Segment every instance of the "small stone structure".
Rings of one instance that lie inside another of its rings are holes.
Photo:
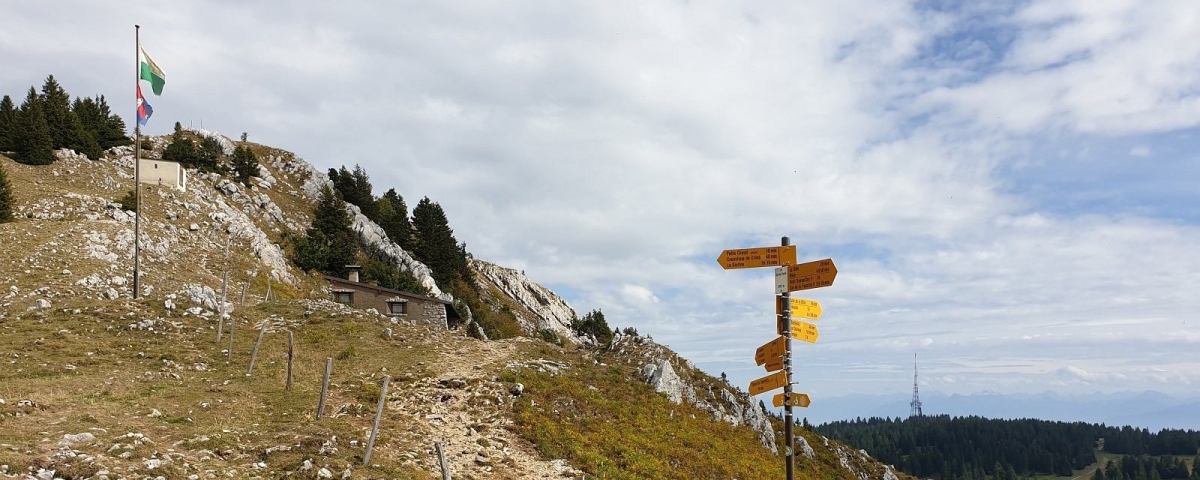
[[[140,183],[152,184],[166,186],[174,188],[180,191],[186,191],[187,179],[187,172],[180,164],[176,162],[154,159],[144,159],[139,159],[138,172]]]
[[[403,319],[414,323],[436,325],[447,329],[456,328],[462,323],[462,319],[449,301],[413,293],[385,288],[375,285],[359,282],[360,266],[348,266],[349,272],[347,279],[326,275],[325,279],[330,282],[330,291],[334,301],[363,309],[373,309],[387,316]]]

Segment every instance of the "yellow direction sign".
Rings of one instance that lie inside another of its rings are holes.
[[[786,352],[786,337],[781,336],[756,349],[755,356],[756,365],[762,365],[773,358],[780,357]]]
[[[792,265],[796,263],[796,248],[793,244],[788,246],[766,247],[760,247],[744,249],[730,249],[722,251],[717,260],[723,269],[736,269],[766,267],[785,265]]]
[[[832,286],[838,272],[831,258],[797,265],[776,268],[776,293],[780,294],[795,291]]]
[[[767,376],[752,381],[749,386],[749,395],[757,395],[778,388],[782,388],[788,384],[787,371],[779,371]]]
[[[814,300],[792,297],[790,300],[790,313],[792,318],[805,318],[813,320],[819,319],[822,313],[822,309],[820,303]],[[782,315],[784,312],[784,305],[783,298],[777,296],[776,299],[777,314]]]
[[[763,366],[767,372],[770,372],[782,370],[784,367],[784,360],[782,356],[774,357],[766,361]]]
[[[807,394],[799,393],[792,393],[789,398],[789,405],[803,408],[807,408],[811,404],[811,400]],[[776,407],[782,407],[784,404],[784,394],[777,394],[773,396],[773,405]]]
[[[791,319],[790,335],[793,339],[810,343],[816,343],[819,336],[818,328],[815,324],[804,322],[797,319]],[[780,335],[786,335],[782,318],[781,317],[777,323],[777,330]]]

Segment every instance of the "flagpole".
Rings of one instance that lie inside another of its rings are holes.
[[[140,219],[141,215],[140,202],[140,124],[135,120],[135,183],[134,187],[135,205],[135,245],[133,279],[133,299],[137,300],[140,296]],[[140,80],[140,25],[135,25],[135,87]]]

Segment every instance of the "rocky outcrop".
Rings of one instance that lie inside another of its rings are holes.
[[[540,330],[552,331],[563,339],[569,339],[578,343],[584,343],[570,328],[571,321],[578,317],[576,312],[566,301],[550,290],[530,280],[525,274],[514,269],[506,268],[481,260],[471,259],[471,266],[480,275],[477,281],[490,283],[502,293],[516,302],[532,315],[526,315],[519,311],[514,312],[525,330],[530,333]]]
[[[757,432],[761,443],[773,452],[777,452],[774,431],[765,413],[750,396],[727,385],[703,386],[698,382],[687,380],[701,378],[702,374],[689,361],[680,366],[684,371],[682,375],[673,366],[672,359],[679,359],[669,350],[645,337],[617,335],[609,347],[633,356],[640,356],[650,361],[642,367],[643,380],[657,391],[666,395],[669,400],[676,403],[687,403],[708,412],[713,418],[736,425],[744,425]]]
[[[352,229],[358,233],[363,242],[375,248],[390,259],[394,265],[402,271],[406,271],[410,273],[425,287],[434,295],[448,301],[452,301],[453,297],[439,289],[434,279],[430,268],[412,257],[389,238],[381,227],[363,215],[358,207],[354,205],[347,204],[347,209],[352,219]]]

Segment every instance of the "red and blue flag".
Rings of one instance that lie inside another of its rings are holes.
[[[139,84],[137,87],[137,123],[140,125],[145,126],[153,112],[151,105],[146,101],[143,95]]]

